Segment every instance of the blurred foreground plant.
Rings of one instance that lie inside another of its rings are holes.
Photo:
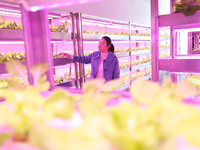
[[[198,75],[194,74],[192,74],[194,75],[191,74],[187,75],[186,80],[190,83],[192,83],[190,84],[194,86],[198,89],[200,89],[200,77]]]
[[[138,80],[131,86],[130,91],[133,100],[129,102],[123,102],[117,106],[110,107],[106,107],[106,102],[112,98],[120,97],[112,92],[121,86],[121,80],[115,80],[105,83],[103,79],[89,80],[83,85],[83,97],[81,100],[80,95],[71,95],[65,91],[60,89],[52,92],[48,98],[44,99],[39,93],[37,88],[34,90],[28,86],[22,90],[18,89],[1,91],[0,95],[6,99],[6,102],[0,105],[0,125],[6,125],[14,128],[17,134],[27,136],[26,142],[43,150],[104,150],[177,150],[177,141],[180,137],[185,139],[194,146],[200,147],[199,139],[200,137],[200,111],[191,105],[183,104],[182,100],[188,96],[194,96],[199,94],[196,88],[192,86],[186,81],[174,83],[167,79],[162,85],[150,81]],[[82,116],[82,123],[70,130],[53,127],[49,126],[49,122],[56,118],[61,118],[64,120],[72,119],[75,123],[77,119],[73,120],[75,107],[77,100],[79,115]],[[3,138],[7,138],[6,134]]]
[[[9,88],[4,90],[0,90],[0,97],[6,100],[0,104],[0,127],[5,125],[10,127],[14,129],[14,133],[10,134],[2,134],[0,140],[1,138],[0,145],[5,140],[12,136],[13,140],[22,141],[28,141],[31,133],[32,127],[35,124],[40,124],[43,126],[55,118],[69,119],[73,117],[73,113],[75,108],[75,102],[81,98],[78,96],[71,96],[66,90],[58,89],[50,93],[46,92],[46,94],[49,94],[48,98],[45,99],[41,94],[40,91],[47,90],[49,89],[49,84],[46,80],[46,75],[42,75],[47,71],[48,67],[46,64],[37,64],[30,69],[34,79],[33,85],[30,85],[27,78],[26,70],[25,66],[15,60],[6,63],[6,67],[8,72],[22,79],[24,84],[17,82],[9,82]]]

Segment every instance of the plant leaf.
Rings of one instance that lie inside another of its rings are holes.
[[[187,140],[188,142],[194,146],[200,147],[199,139],[200,137],[200,121],[199,119],[200,115],[199,113],[197,114],[192,114],[190,117],[186,118],[178,124],[177,125],[175,132],[176,134],[184,136]]]
[[[23,84],[17,81],[10,79],[6,80],[4,81],[6,81],[8,85],[8,89],[24,89],[25,87]]]
[[[10,137],[11,137],[11,134],[9,133],[4,133],[0,135],[0,145],[1,147],[3,143]]]
[[[33,85],[36,86],[38,82],[40,77],[48,70],[48,64],[46,63],[36,63],[35,65],[30,68],[30,73],[31,71],[34,80]]]
[[[40,91],[46,91],[50,88],[50,84],[51,83],[47,82],[47,78],[46,75],[44,75],[40,77],[37,84],[37,89]]]
[[[45,108],[45,111],[49,114],[53,114],[53,116],[58,117],[60,117],[64,119],[68,119],[72,117],[75,109],[75,101],[73,97],[74,96],[72,96],[64,90],[60,90],[62,89],[54,91],[52,95],[46,100],[47,104]]]
[[[10,73],[16,77],[18,77],[22,79],[26,85],[29,85],[28,79],[26,71],[26,66],[21,63],[20,61],[14,60],[13,59],[7,62],[6,63],[6,70]]]

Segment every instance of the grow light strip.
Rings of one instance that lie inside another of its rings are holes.
[[[0,41],[0,44],[24,44],[24,41]],[[68,43],[72,44],[74,42],[70,41],[63,41],[65,42],[61,41],[52,41],[49,43],[56,43],[54,44],[59,43],[63,44],[67,43],[70,44]]]
[[[93,44],[91,43],[96,44],[94,43],[98,44],[100,42],[98,41],[84,41],[82,42],[86,44],[87,43],[88,44],[90,43]],[[112,41],[112,43],[129,43],[131,41]]]
[[[0,44],[24,44],[24,42],[22,41],[1,41]]]
[[[14,17],[21,17],[21,14],[16,13],[14,12],[10,12],[0,11],[0,15]]]

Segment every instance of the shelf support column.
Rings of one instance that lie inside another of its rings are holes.
[[[195,40],[193,41],[193,38],[192,37],[193,37],[193,33],[192,32],[188,32],[188,55],[191,55],[192,53],[193,44],[195,48]],[[193,43],[194,42],[194,44]],[[195,35],[194,35],[195,36]],[[195,39],[195,38],[194,39]]]
[[[75,23],[75,17],[73,13],[71,11],[70,14],[72,22],[72,35],[70,36],[72,36],[74,51],[74,55],[77,55],[76,42],[76,33],[75,28],[76,30]],[[80,87],[79,86],[79,84],[78,80],[79,82],[78,75],[78,69],[77,62],[74,62],[75,72],[75,80],[76,78],[75,83],[76,88]]]
[[[170,55],[172,58],[176,58],[175,57],[177,53],[177,41],[174,39],[177,39],[174,28],[172,25],[170,28]],[[171,80],[174,82],[177,82],[177,73],[170,73]],[[174,0],[170,0],[170,13],[173,13],[173,8]]]
[[[130,74],[130,86],[132,83],[132,53],[131,55],[132,51],[132,44],[131,33],[132,29],[131,26],[131,22],[127,23],[129,24],[129,47],[130,51],[129,49],[130,63],[130,68],[129,66],[130,70],[129,68]]]
[[[77,31],[77,35],[78,51],[78,55],[84,56],[83,55],[83,41],[82,26],[82,17],[81,13],[77,13],[75,14],[76,16],[76,21]],[[80,86],[81,88],[84,81],[85,83],[85,74],[84,69],[85,71],[84,66],[84,64],[79,63],[79,67],[80,81]]]
[[[50,83],[50,89],[54,89],[53,67],[53,61],[52,57],[53,57],[51,48],[50,39],[50,34],[48,16],[48,11],[46,10],[42,10],[34,12],[33,12],[26,10],[22,5],[21,7],[22,11],[22,15],[23,29],[25,45],[26,61],[27,68],[28,72],[29,81],[32,85],[33,83],[33,78],[31,74],[30,73],[30,67],[37,63],[48,63],[49,67],[48,71],[46,72],[47,78],[47,79]]]
[[[159,81],[159,34],[158,17],[158,0],[151,0],[151,55],[152,59],[151,63],[152,69],[152,81]]]

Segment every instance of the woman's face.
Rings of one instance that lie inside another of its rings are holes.
[[[99,51],[103,53],[107,53],[110,46],[107,46],[107,43],[105,39],[103,38],[102,37],[100,41],[99,42],[99,46],[98,44]]]

